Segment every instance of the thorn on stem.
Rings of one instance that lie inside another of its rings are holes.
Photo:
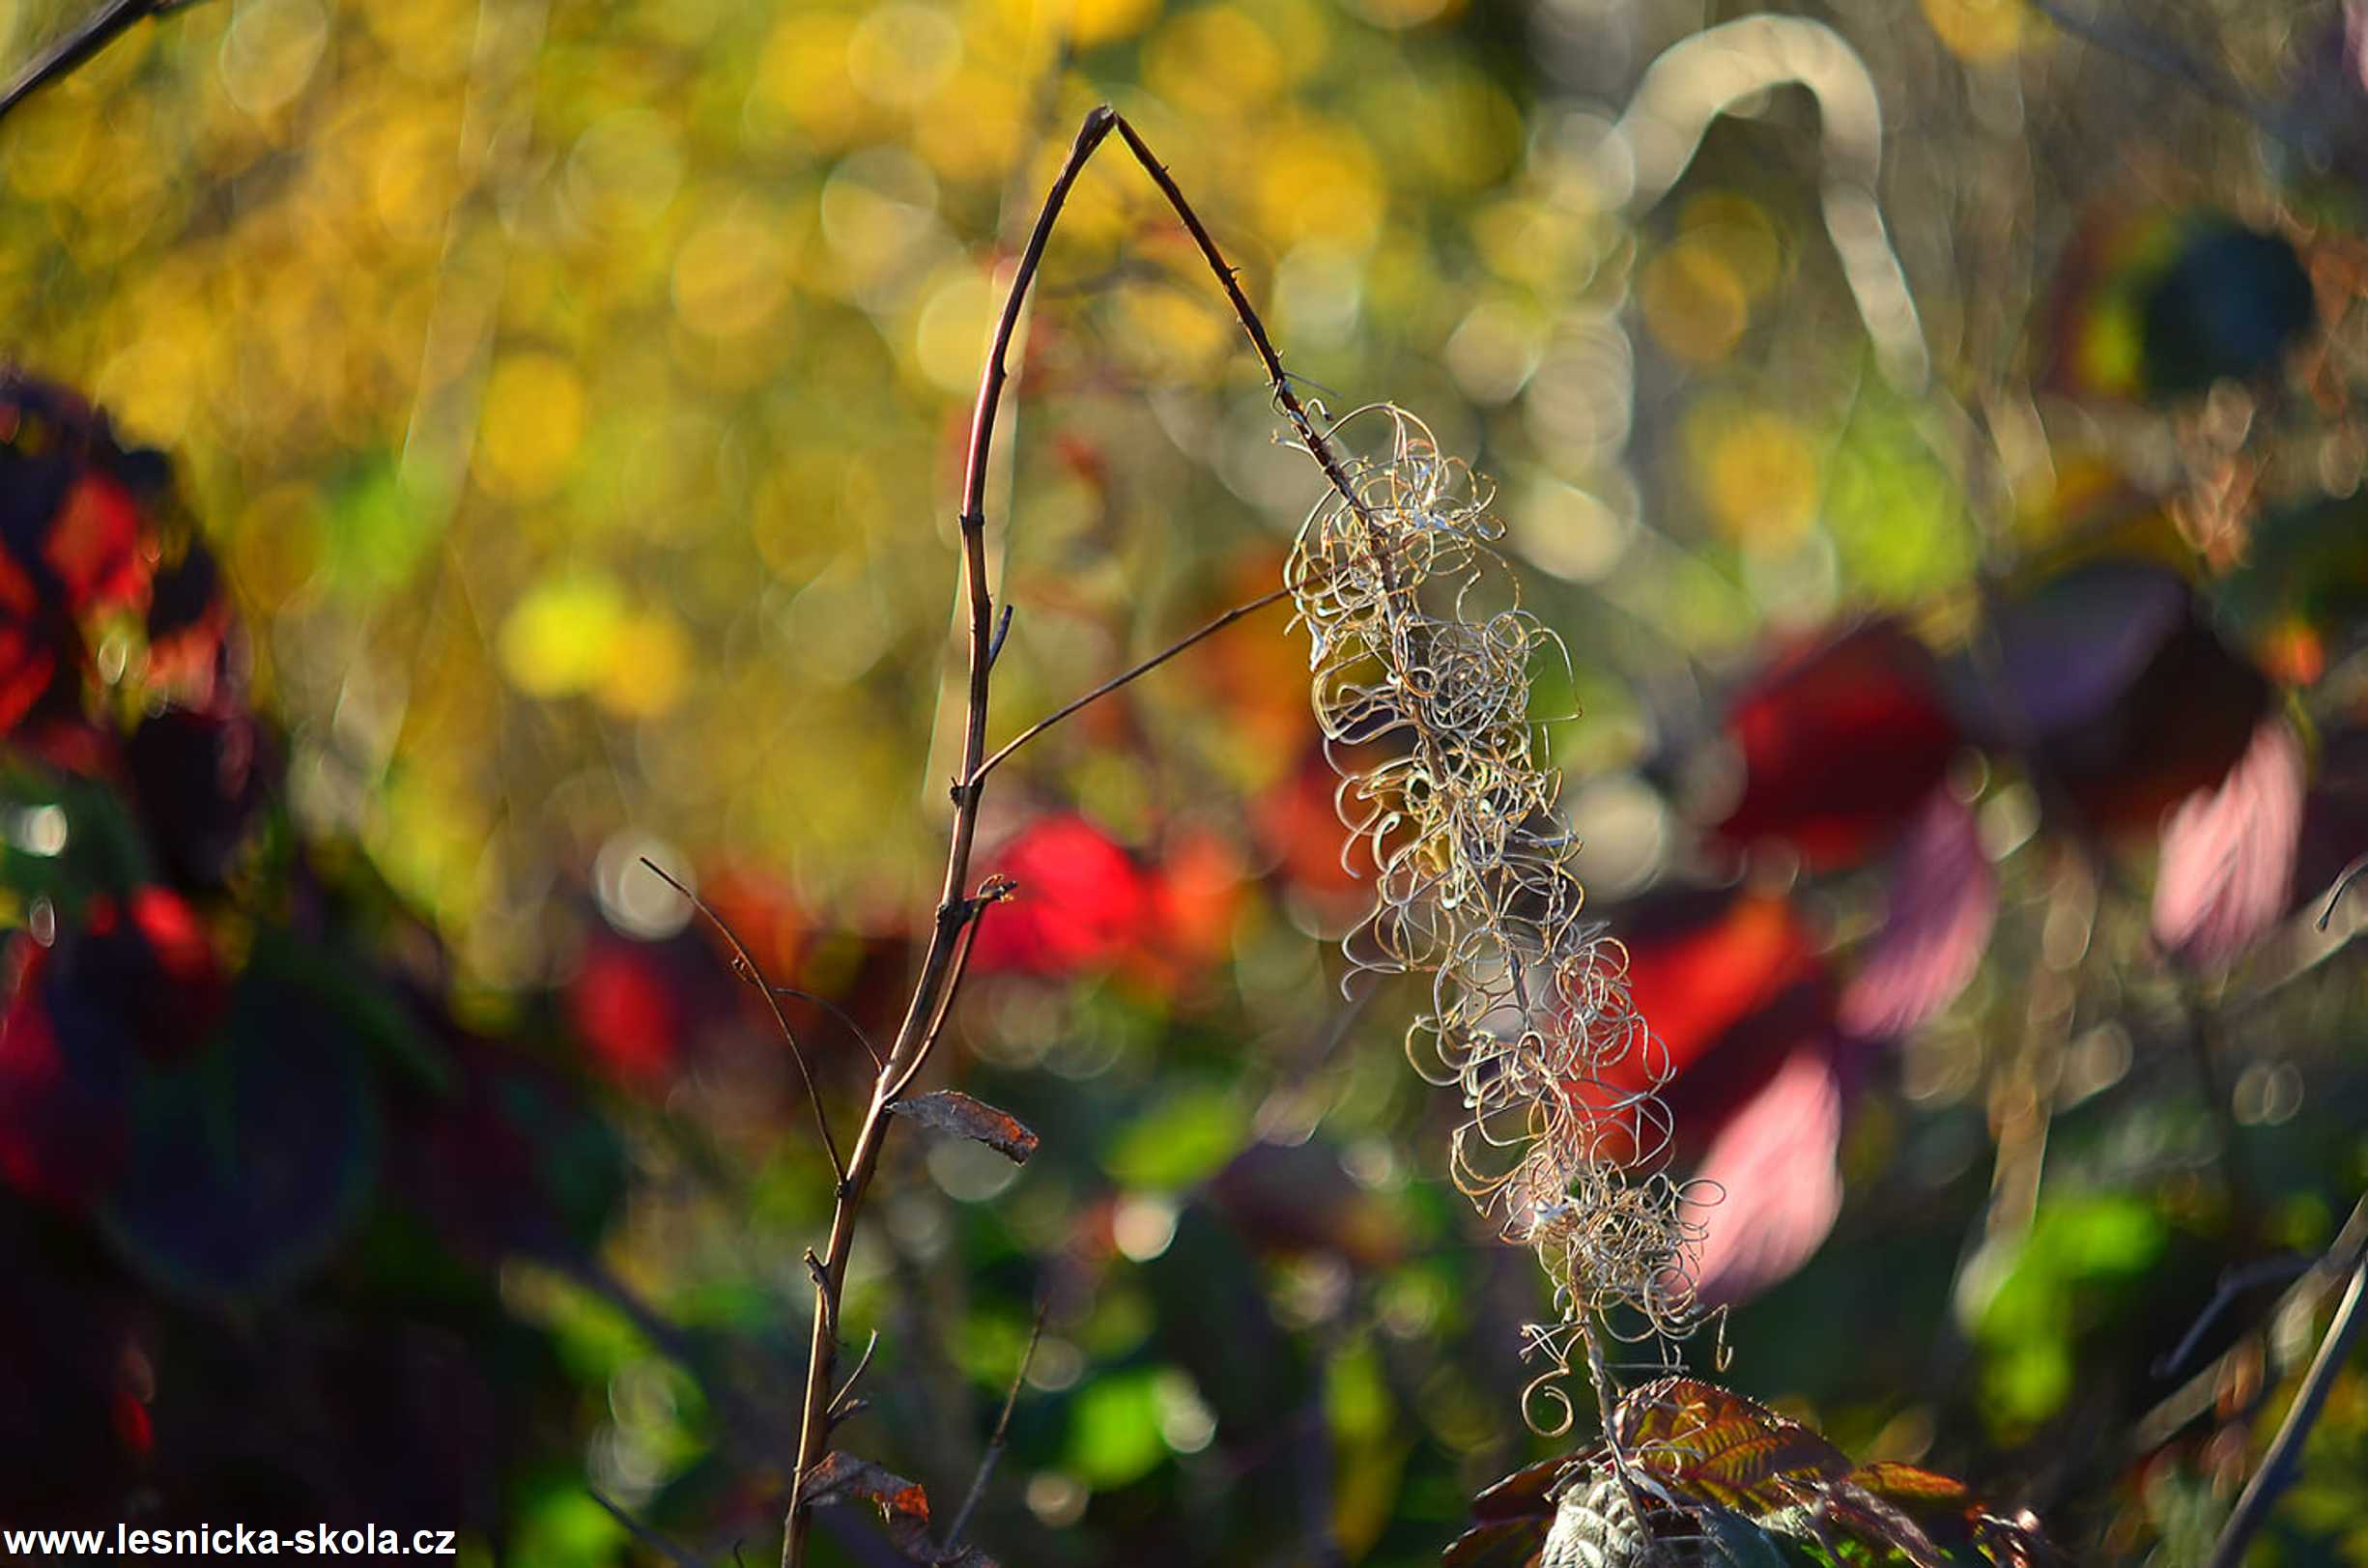
[[[999,658],[1012,625],[1014,606],[1007,601],[1001,610],[998,623],[992,635],[986,656],[986,668],[991,671]]]

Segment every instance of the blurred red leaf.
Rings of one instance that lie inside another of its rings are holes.
[[[2300,741],[2281,718],[2260,724],[2247,750],[2217,787],[2191,794],[2165,822],[2153,907],[2153,930],[2156,941],[2179,962],[2206,971],[2222,969],[2286,911],[2302,821],[2305,765]]]
[[[1107,835],[1080,815],[1063,814],[1037,820],[1005,844],[990,864],[1017,883],[1017,895],[982,920],[972,950],[971,964],[980,972],[1018,972],[1048,977],[1063,977],[1107,967],[1150,935],[1155,904],[1153,879]]]
[[[42,553],[67,593],[67,609],[77,615],[91,609],[126,608],[145,610],[149,592],[150,546],[142,539],[138,510],[129,492],[112,477],[94,469],[84,469],[76,477],[51,526]]]
[[[30,578],[4,553],[0,553],[0,736],[14,728],[48,689],[56,670],[56,652],[41,631],[39,599]]]
[[[1961,739],[1943,698],[1936,663],[1926,647],[1893,621],[1869,622],[1816,646],[1783,657],[1739,695],[1728,714],[1726,729],[1740,750],[1744,776],[1741,795],[1715,831],[1738,846],[1765,837],[1786,841],[1813,868],[1854,866],[1880,848],[1936,784]]]
[[[1726,889],[1663,891],[1624,907],[1612,919],[1628,956],[1628,976],[1633,1002],[1663,1045],[1669,1069],[1681,1075],[1735,1027],[1818,967],[1810,932],[1788,899],[1778,893]],[[1613,1071],[1616,1087],[1641,1087]]]
[[[1842,1092],[1830,1046],[1807,1043],[1794,1051],[1766,1084],[1721,1126],[1696,1174],[1698,1181],[1716,1183],[1721,1192],[1713,1203],[1689,1202],[1690,1216],[1707,1228],[1696,1271],[1698,1291],[1708,1302],[1740,1301],[1796,1271],[1826,1239],[1840,1211],[1842,1189],[1837,1159],[1842,1123]]]
[[[581,967],[567,985],[564,1001],[569,1022],[601,1070],[624,1086],[647,1091],[670,1077],[683,1049],[685,1012],[675,977],[657,944],[636,941],[611,931],[603,924],[590,935]]]
[[[1234,843],[1213,831],[1187,830],[1172,836],[1159,860],[1155,889],[1156,924],[1161,937],[1151,955],[1197,965],[1222,959],[1229,952],[1246,890],[1247,873]]]
[[[1635,1094],[1666,1076],[1660,1097],[1674,1121],[1679,1150],[1702,1150],[1730,1118],[1761,1092],[1794,1051],[1806,1042],[1832,1039],[1834,991],[1809,928],[1789,899],[1780,894],[1739,889],[1660,891],[1612,912],[1610,918],[1627,953],[1631,1000],[1659,1043],[1650,1051],[1631,1051],[1576,1093],[1583,1101]]]
[[[1259,797],[1252,807],[1252,826],[1262,848],[1276,861],[1284,877],[1296,887],[1328,898],[1347,898],[1361,896],[1369,884],[1351,870],[1343,853],[1345,832],[1335,800],[1340,779],[1319,746],[1310,746],[1295,770]],[[1304,696],[1296,699],[1304,712]]]
[[[1884,922],[1860,954],[1859,967],[1841,996],[1838,1017],[1845,1029],[1868,1040],[1900,1036],[1934,1015],[1960,992],[1978,969],[1997,916],[1997,875],[1982,846],[1974,813],[1944,788],[1934,792],[1899,845],[1891,876]]]
[[[701,879],[702,898],[746,947],[771,982],[786,984],[795,975],[813,937],[813,922],[787,882],[778,877],[739,866],[728,866],[708,871]],[[728,960],[728,951],[719,941],[717,951]]]

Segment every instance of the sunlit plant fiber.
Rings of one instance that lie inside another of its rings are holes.
[[[1530,1350],[1551,1363],[1526,1395],[1530,1421],[1551,1436],[1570,1428],[1576,1412],[1560,1383],[1583,1347],[1600,1402],[1612,1397],[1597,1330],[1653,1346],[1665,1361],[1700,1317],[1692,1271],[1701,1228],[1684,1218],[1684,1189],[1665,1173],[1671,1123],[1657,1091],[1672,1073],[1667,1055],[1631,1004],[1624,951],[1585,910],[1574,840],[1554,813],[1560,780],[1530,704],[1532,670],[1542,661],[1568,661],[1561,640],[1520,605],[1517,583],[1497,551],[1491,488],[1439,449],[1426,425],[1392,406],[1351,413],[1330,430],[1345,477],[1306,519],[1285,570],[1298,618],[1310,634],[1313,705],[1340,783],[1336,795],[1352,856],[1369,854],[1376,871],[1375,907],[1343,943],[1356,973],[1429,975],[1430,1001],[1407,1031],[1409,1060],[1428,1082],[1459,1092],[1466,1114],[1449,1151],[1456,1183],[1507,1241],[1532,1247],[1555,1288],[1555,1322],[1529,1326]]]

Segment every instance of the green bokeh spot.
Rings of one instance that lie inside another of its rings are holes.
[[[1241,1145],[1247,1130],[1245,1115],[1232,1093],[1212,1086],[1187,1090],[1163,1100],[1120,1131],[1105,1156],[1105,1167],[1112,1176],[1134,1186],[1170,1191],[1191,1184],[1220,1168]]]

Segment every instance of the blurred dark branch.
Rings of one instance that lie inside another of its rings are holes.
[[[2279,1298],[2265,1320],[2272,1324],[2315,1314],[2325,1298],[2357,1268],[2368,1262],[2368,1197],[2356,1205],[2332,1243]],[[2132,1447],[2139,1454],[2149,1453],[2173,1438],[2181,1428],[2214,1407],[2237,1363],[2250,1355],[2251,1334],[2247,1334],[2149,1411],[2133,1429]],[[2222,1293],[2216,1294],[2211,1307],[2217,1308],[2228,1287],[2224,1281]],[[2286,1361],[2274,1369],[2281,1379],[2292,1364]],[[2253,1271],[2247,1269],[2235,1278],[2248,1278]]]
[[[2345,1293],[2301,1386],[2260,1467],[2240,1496],[2211,1559],[2211,1568],[2238,1568],[2249,1541],[2265,1522],[2279,1495],[2297,1477],[2301,1449],[2361,1326],[2363,1296],[2368,1296],[2368,1256],[2354,1262]]]
[[[5,116],[33,93],[75,70],[99,52],[117,36],[144,18],[179,8],[191,0],[108,0],[76,28],[51,45],[0,93],[0,116]]]
[[[681,1568],[709,1568],[702,1560],[647,1526],[595,1487],[586,1487],[587,1495],[639,1543]]]
[[[1049,1302],[1040,1300],[1028,1340],[1018,1363],[1005,1402],[965,1498],[949,1525],[945,1539],[945,1553],[950,1556],[958,1554],[963,1534],[986,1488],[1006,1443],[1011,1420],[1042,1333]]]

